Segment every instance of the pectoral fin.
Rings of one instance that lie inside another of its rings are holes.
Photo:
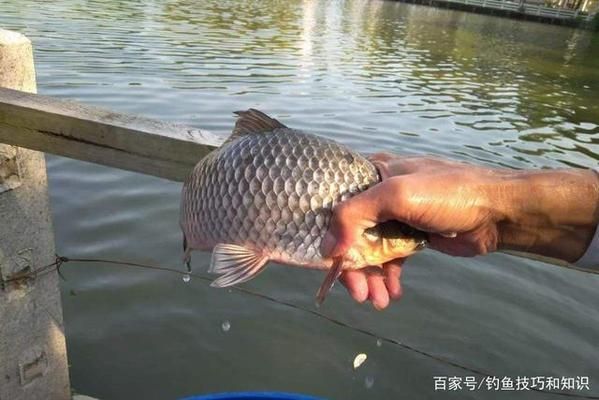
[[[343,270],[343,257],[337,257],[333,259],[333,265],[327,274],[317,293],[316,298],[316,303],[317,307],[321,305],[324,301],[328,293],[333,286],[335,282],[341,274]]]
[[[210,286],[217,287],[227,287],[250,280],[259,274],[264,268],[268,258],[252,250],[245,247],[231,244],[219,244],[214,247],[209,272],[222,275],[212,282]]]

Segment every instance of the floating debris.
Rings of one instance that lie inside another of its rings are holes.
[[[370,376],[366,376],[364,381],[366,389],[370,389],[373,387],[374,383],[374,377]]]
[[[182,278],[183,282],[186,283],[190,282],[191,278],[192,277],[188,274],[184,274]]]
[[[229,321],[225,321],[221,324],[221,328],[223,332],[228,332],[230,329],[231,325]]]
[[[358,368],[366,361],[367,357],[367,355],[363,353],[359,353],[361,354],[357,354],[355,358],[354,357],[353,366],[354,370]]]
[[[378,340],[377,338],[376,345],[377,347],[381,347],[383,343],[383,341],[379,338]]]

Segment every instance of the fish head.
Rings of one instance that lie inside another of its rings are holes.
[[[365,230],[360,240],[355,243],[350,250],[351,253],[350,258],[354,259],[356,264],[363,264],[360,266],[366,266],[381,265],[394,259],[407,257],[426,247],[427,241],[427,234],[400,222],[392,220],[384,222]]]

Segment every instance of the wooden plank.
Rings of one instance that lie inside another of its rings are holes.
[[[196,163],[210,152],[221,144],[222,139],[204,130],[142,117],[116,113],[98,108],[45,96],[36,95],[8,89],[0,88],[0,143],[4,143],[142,173],[177,181],[183,181]]]

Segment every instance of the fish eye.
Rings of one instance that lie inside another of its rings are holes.
[[[381,236],[377,232],[372,229],[366,229],[363,234],[363,237],[369,242],[376,242],[381,239]]]

